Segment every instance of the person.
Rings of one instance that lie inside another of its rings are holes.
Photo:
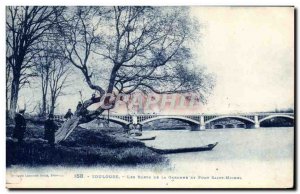
[[[91,102],[95,102],[96,97],[95,93],[93,93],[91,99],[89,99],[93,101]]]
[[[58,128],[58,125],[55,123],[53,114],[49,114],[48,118],[45,122],[44,128],[45,130],[44,135],[44,139],[48,141],[48,142],[51,146],[52,147],[54,146],[55,140],[55,133]]]
[[[82,106],[81,100],[80,102],[79,100],[77,107],[76,106],[76,111],[78,111]]]
[[[20,110],[19,113],[16,113],[15,118],[15,127],[13,133],[13,137],[19,140],[17,141],[20,143],[22,143],[23,142],[24,136],[26,129],[26,121],[24,117],[25,110]]]
[[[92,100],[92,103],[100,102],[101,97],[100,99],[100,97],[96,97],[96,95],[97,94],[93,93],[91,98],[89,99]]]
[[[65,114],[64,118],[68,120],[69,119],[73,116],[73,114],[71,110],[72,109],[68,109],[67,113]]]

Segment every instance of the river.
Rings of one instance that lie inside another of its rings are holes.
[[[167,155],[171,162],[186,161],[188,157],[200,162],[214,161],[251,160],[262,160],[264,161],[269,160],[292,159],[293,155],[293,128],[289,127],[282,127],[278,128],[270,128],[248,129],[235,128],[225,129],[211,129],[203,131],[172,130],[143,131],[143,136],[156,136],[155,141],[145,141],[146,145],[158,148],[170,148],[193,147],[209,144],[217,142],[219,143],[214,149],[213,151],[205,152],[200,152],[177,154],[171,154]]]
[[[145,141],[145,145],[160,148],[172,148],[200,146],[217,142],[219,143],[212,151],[175,154],[164,155],[169,159],[169,166],[152,165],[148,166],[114,167],[100,166],[80,167],[76,168],[63,166],[35,168],[30,169],[19,167],[12,168],[7,171],[8,176],[17,172],[22,175],[22,172],[35,174],[38,173],[49,175],[55,174],[55,178],[51,179],[52,186],[61,187],[98,187],[103,188],[107,187],[140,188],[147,188],[151,187],[164,188],[172,187],[187,188],[197,187],[212,188],[216,187],[221,188],[285,188],[293,186],[293,180],[294,132],[294,128],[288,127],[280,127],[282,128],[234,129],[212,129],[203,131],[171,130],[143,131],[143,136],[156,136],[156,139],[152,141]],[[46,179],[38,178],[23,179],[29,187],[35,187],[39,184],[44,185]],[[82,174],[85,179],[78,179],[74,178],[74,174]],[[91,178],[94,177],[119,177],[115,179],[111,178]],[[15,178],[11,181],[19,182],[20,178]]]
[[[146,145],[158,148],[166,148],[191,147],[205,145],[217,142],[219,143],[212,151],[174,154],[165,155],[170,160],[171,172],[178,175],[179,174],[195,175],[203,177],[202,181],[196,183],[204,187],[238,187],[274,187],[288,187],[292,185],[293,171],[294,141],[294,128],[290,127],[280,127],[278,128],[270,128],[248,129],[235,128],[225,129],[211,129],[203,131],[172,130],[162,131],[144,131],[142,135],[149,136],[156,135],[155,141],[147,141]],[[235,181],[218,180],[218,184],[203,179],[209,177],[213,182],[212,177],[216,177],[224,178],[225,176],[236,177],[240,178],[239,182],[231,185]]]

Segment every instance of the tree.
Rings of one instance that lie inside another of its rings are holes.
[[[54,114],[54,111],[56,107],[56,102],[59,96],[64,95],[63,90],[67,85],[67,81],[70,74],[71,73],[70,68],[67,63],[69,61],[67,61],[62,58],[57,58],[59,59],[53,60],[53,64],[51,66],[49,81],[50,95],[50,103],[51,101],[50,109],[50,113]]]
[[[45,41],[41,42],[41,43],[44,48],[39,54],[38,52],[38,56],[35,61],[35,65],[36,71],[40,80],[40,84],[42,93],[42,100],[40,114],[42,115],[46,115],[47,103],[47,98],[49,83],[51,66],[54,59],[54,58],[51,47],[50,46],[51,42]]]
[[[61,55],[62,52],[58,46],[59,41],[55,37],[55,32],[52,32],[39,43],[43,49],[39,52],[38,57],[34,60],[36,71],[39,77],[40,81],[40,86],[42,94],[42,104],[40,108],[40,114],[44,115],[47,113],[51,113],[53,114],[56,107],[56,102],[58,97],[64,94],[63,90],[67,85],[67,81],[71,71],[71,69],[63,55]]]
[[[7,11],[6,18],[6,30],[7,38],[6,36],[7,54],[6,59],[10,66],[12,71],[12,79],[10,95],[10,116],[13,117],[15,113],[17,104],[19,91],[21,87],[25,84],[29,82],[28,79],[34,75],[31,72],[33,65],[32,61],[40,51],[36,46],[40,39],[47,34],[48,30],[52,28],[57,22],[58,18],[62,13],[64,8],[63,7],[31,6],[8,6],[6,10]]]
[[[42,95],[42,101],[40,109],[40,114],[45,115],[47,111],[47,106],[49,106],[49,112],[53,113],[54,112],[56,100],[61,93],[62,95],[62,89],[64,88],[68,73],[67,71],[70,69],[66,62],[67,62],[61,54],[62,52],[58,46],[58,42],[56,40],[55,36],[55,32],[51,31],[52,33],[42,39],[39,44],[42,49],[37,55],[38,57],[34,60],[35,66],[36,71],[40,80],[40,84]],[[50,99],[47,98],[50,93]],[[47,102],[50,101],[50,104]]]
[[[65,56],[70,62],[75,67],[82,73],[88,86],[99,93],[97,100],[87,100],[71,119],[64,123],[56,135],[56,141],[58,142],[66,138],[78,124],[91,121],[108,109],[101,106],[95,110],[86,110],[89,106],[100,101],[107,93],[116,95],[119,94],[129,94],[139,90],[147,93],[152,92],[159,94],[165,94],[195,92],[201,92],[206,91],[211,87],[210,83],[206,79],[207,75],[202,71],[197,71],[191,67],[193,57],[189,46],[191,42],[197,40],[196,34],[198,30],[198,26],[196,22],[190,18],[188,9],[184,8],[136,7],[78,7],[69,9],[65,18],[65,24],[60,27],[60,32],[64,40],[64,46]],[[116,102],[112,97],[107,97],[105,102],[111,101],[112,105]]]

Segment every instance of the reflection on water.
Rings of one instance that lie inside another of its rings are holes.
[[[173,130],[162,131],[164,130],[156,131],[143,131],[143,136],[156,136],[155,141],[145,141],[145,145],[160,148],[168,148],[191,147],[200,146],[212,143],[219,142],[219,144],[215,147],[213,151],[203,152],[198,152],[178,154],[173,154],[167,155],[171,162],[184,161],[188,161],[192,159],[194,161],[217,161],[252,160],[275,161],[279,159],[293,159],[294,138],[293,133],[294,128],[288,127],[283,127],[279,128],[270,128],[248,129],[243,129],[239,128],[233,129],[211,129],[204,131]]]

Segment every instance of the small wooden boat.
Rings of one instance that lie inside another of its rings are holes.
[[[169,149],[160,149],[151,147],[147,147],[151,150],[156,152],[160,154],[169,154],[178,153],[195,152],[206,151],[210,151],[219,143],[217,142],[213,144],[204,145],[206,146],[196,147],[183,148]]]
[[[134,139],[141,140],[141,141],[154,140],[156,139],[156,136],[152,136],[154,137],[134,137]]]

